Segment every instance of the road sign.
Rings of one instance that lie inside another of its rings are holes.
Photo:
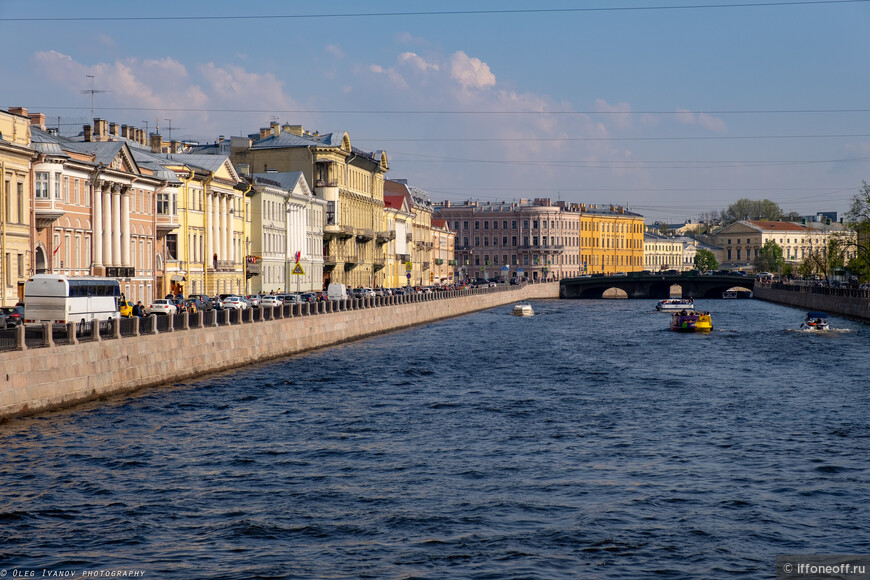
[[[408,261],[405,263],[406,271],[410,272],[413,268],[413,265],[411,261]]]
[[[291,274],[296,275],[305,275],[305,273],[300,263],[297,263],[293,269],[291,273]]]
[[[409,271],[406,275],[409,280],[410,280],[411,276],[411,274]]]

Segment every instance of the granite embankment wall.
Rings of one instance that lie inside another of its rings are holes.
[[[0,353],[0,419],[8,419],[71,406],[93,400],[146,387],[170,383],[214,372],[414,326],[528,299],[558,298],[558,282],[495,289],[468,295],[312,315],[223,326],[208,327],[100,341]]]
[[[857,290],[807,286],[794,286],[779,284],[756,284],[753,291],[755,298],[800,308],[804,310],[816,310],[860,320],[870,323],[870,292]]]

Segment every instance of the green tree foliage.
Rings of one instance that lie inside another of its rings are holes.
[[[694,266],[695,268],[704,272],[717,269],[719,265],[714,254],[710,250],[702,249],[698,249],[694,257]]]
[[[849,263],[849,268],[852,273],[858,275],[862,281],[870,279],[870,184],[862,180],[862,186],[854,196],[850,209],[846,214],[847,226],[857,234],[852,246],[855,251],[855,256]]]
[[[773,221],[782,219],[783,215],[783,211],[776,203],[766,199],[762,200],[752,200],[743,198],[730,205],[727,209],[722,212],[723,223],[726,225],[737,221],[746,220],[769,220]]]
[[[758,255],[754,261],[754,264],[757,271],[775,272],[779,272],[784,263],[782,248],[772,240],[768,240],[760,250]]]
[[[844,268],[845,264],[845,251],[849,243],[844,236],[831,235],[825,248],[810,253],[806,259],[810,264],[812,269],[812,273],[823,276],[827,283],[830,278],[835,272]]]

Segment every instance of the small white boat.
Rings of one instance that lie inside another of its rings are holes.
[[[530,304],[516,304],[512,312],[514,316],[533,316],[534,312]]]
[[[800,326],[800,330],[821,331],[826,331],[830,330],[826,313],[818,311],[810,311]]]
[[[686,310],[687,311],[694,311],[694,303],[693,299],[666,299],[664,300],[660,300],[656,306],[656,310],[663,311],[673,312]]]

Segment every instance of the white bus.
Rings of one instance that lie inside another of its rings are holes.
[[[98,277],[71,277],[53,274],[37,274],[26,280],[24,292],[25,323],[52,323],[85,322],[96,320],[109,320],[119,317],[120,286],[117,280]]]

